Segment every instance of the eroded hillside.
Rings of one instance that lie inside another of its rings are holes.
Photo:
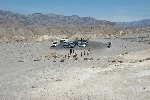
[[[66,38],[74,40],[74,39],[81,38],[100,38],[115,37],[122,36],[129,33],[134,34],[139,33],[150,32],[150,27],[142,28],[131,29],[125,30],[116,27],[108,26],[101,26],[103,25],[95,26],[77,26],[69,25],[67,26],[53,26],[45,27],[41,26],[37,27],[33,26],[28,27],[10,26],[1,26],[0,29],[0,42],[9,42],[13,41],[17,42],[22,41],[49,41],[58,40],[62,38]]]
[[[83,37],[86,38],[95,38],[117,36],[125,34],[125,31],[123,30],[118,29],[120,28],[109,26],[75,26],[71,25],[69,26],[61,26],[43,27],[24,27],[14,26],[16,27],[8,26],[1,26],[0,29],[0,42],[4,42],[17,41],[17,42],[22,41],[50,41],[57,40],[62,38],[75,39]]]

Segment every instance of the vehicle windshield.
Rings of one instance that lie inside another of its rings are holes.
[[[80,43],[80,45],[84,45],[84,43]]]

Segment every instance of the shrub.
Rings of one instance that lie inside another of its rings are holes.
[[[112,60],[112,62],[117,62],[114,60]]]
[[[89,58],[84,58],[84,60],[89,60]]]
[[[143,62],[143,60],[139,60],[139,62]]]
[[[150,58],[146,58],[145,60],[150,60]]]
[[[119,63],[123,63],[123,61],[118,61]]]
[[[25,62],[23,60],[19,60],[18,62]]]

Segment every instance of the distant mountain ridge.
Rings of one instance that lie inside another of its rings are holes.
[[[53,14],[44,14],[38,13],[23,15],[25,14],[13,13],[14,12],[0,10],[0,25],[21,25],[25,26],[32,25],[40,25],[44,26],[61,25],[69,25],[67,24],[76,25],[107,25],[114,26],[117,24],[114,22],[112,22],[104,20],[98,20],[94,18],[90,17],[80,17],[76,15],[68,16],[59,15]]]
[[[117,24],[117,26],[124,28],[136,28],[149,27],[150,25],[150,19],[142,19],[144,20],[130,22],[119,22],[115,23]]]
[[[104,20],[98,20],[92,17],[80,17],[76,15],[68,16],[59,15],[55,14],[43,14],[39,13],[29,14],[24,15],[26,14],[12,13],[14,12],[0,10],[0,25],[15,25],[30,26],[28,25],[35,26],[48,26],[70,25],[102,25],[117,26],[121,28],[136,28],[149,27],[150,25],[150,19],[144,19],[139,21],[127,22],[112,22]]]

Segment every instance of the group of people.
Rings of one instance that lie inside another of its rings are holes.
[[[77,53],[72,52],[75,54],[73,54],[73,58],[75,61],[78,57]],[[57,55],[55,55],[53,56],[54,60],[53,62],[56,62]],[[87,52],[87,57],[91,52],[90,51],[90,47]],[[68,60],[70,58],[71,54],[72,53],[69,54],[68,52]],[[84,50],[83,54],[84,52],[84,55],[86,55],[86,51]],[[81,58],[83,55],[81,51],[81,53]],[[65,60],[67,58],[66,54],[65,56]]]

